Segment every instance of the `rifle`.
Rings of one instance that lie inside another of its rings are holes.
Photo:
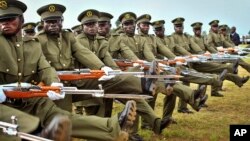
[[[149,62],[144,61],[146,62],[132,61],[125,59],[113,59],[117,65],[118,65],[121,70],[125,70],[129,67],[139,66],[138,65],[142,68],[141,69],[145,70],[149,70],[149,69],[151,65],[151,63]]]
[[[15,116],[11,116],[12,123],[9,123],[0,121],[0,128],[2,129],[3,133],[11,136],[17,136],[21,138],[22,139],[32,141],[53,141],[51,140],[40,137],[32,135],[27,133],[21,132],[18,131],[18,125],[16,123],[17,120]]]
[[[59,94],[63,92],[66,94],[73,94],[88,95],[93,97],[110,98],[132,99],[149,99],[153,96],[134,94],[105,94],[103,88],[102,90],[102,86],[100,84],[99,87],[101,89],[93,90],[80,90],[75,87],[65,87],[49,86],[39,86],[33,85],[31,86],[25,87],[19,86],[21,87],[13,87],[3,86],[3,90],[6,96],[6,97],[11,98],[17,99],[20,98],[24,98],[43,97],[47,97],[47,92],[50,91],[54,91]]]
[[[97,70],[83,69],[79,69],[81,70],[65,71],[57,71],[59,79],[62,81],[69,81],[85,79],[99,79],[104,76],[106,76],[105,72],[101,70]],[[133,75],[137,77],[150,78],[175,78],[177,79],[181,77],[182,76],[176,75],[145,75],[144,72],[126,72],[118,70],[115,70],[108,72],[108,76],[126,75]]]

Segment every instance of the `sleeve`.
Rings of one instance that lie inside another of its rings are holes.
[[[126,59],[128,59],[134,61],[138,60],[138,58],[131,49],[127,46],[121,41],[119,44],[120,48],[121,56]]]
[[[143,48],[144,46],[143,52],[145,59],[146,60],[151,62],[151,61],[155,60],[155,57],[149,44],[147,44],[146,40],[143,40],[144,44],[143,42]]]
[[[170,49],[163,44],[158,41],[157,42],[157,49],[160,54],[168,58],[169,59],[174,59],[175,58],[175,54],[173,53],[172,52]]]
[[[103,67],[104,66],[105,66],[104,64],[95,54],[85,47],[84,47],[77,41],[76,41],[75,37],[72,36],[71,38],[72,48],[71,47],[73,55],[77,60],[79,62],[85,66],[91,69],[99,69]]]
[[[50,65],[47,61],[44,55],[42,54],[44,53],[41,53],[38,61],[38,74],[41,81],[42,82],[46,84],[47,85],[51,85],[53,81],[54,82],[59,82],[59,79],[57,75],[56,70],[52,67]]]
[[[204,52],[195,41],[194,37],[191,37],[190,40],[191,53],[196,54],[200,54],[204,53]]]

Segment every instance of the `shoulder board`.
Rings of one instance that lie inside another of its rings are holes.
[[[99,36],[96,36],[96,39],[99,40],[105,39],[105,37],[101,36],[97,35]]]
[[[111,36],[120,36],[120,34],[116,33],[111,33]]]
[[[23,38],[24,43],[25,42],[32,41],[38,41],[40,40],[36,37],[30,37],[26,36],[24,37]]]
[[[166,37],[173,37],[171,35],[167,35]]]
[[[72,30],[70,29],[62,29],[62,31],[67,32],[72,32]]]
[[[149,34],[149,36],[156,36],[153,34]]]

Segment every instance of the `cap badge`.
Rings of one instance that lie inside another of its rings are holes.
[[[127,19],[131,18],[130,17],[130,14],[126,14],[124,17]]]
[[[32,29],[33,27],[33,26],[29,24],[27,27],[28,29]]]
[[[3,9],[7,9],[8,7],[8,5],[6,1],[0,1],[0,8]]]
[[[55,12],[55,8],[56,9],[54,5],[50,5],[52,6],[49,6],[49,12]]]
[[[87,17],[91,17],[93,15],[92,11],[88,11],[86,14]]]

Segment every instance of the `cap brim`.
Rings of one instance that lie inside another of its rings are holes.
[[[19,16],[19,14],[8,14],[0,16],[0,18],[1,20],[15,17]]]
[[[49,20],[62,19],[62,16],[53,16],[45,18],[42,20]]]

